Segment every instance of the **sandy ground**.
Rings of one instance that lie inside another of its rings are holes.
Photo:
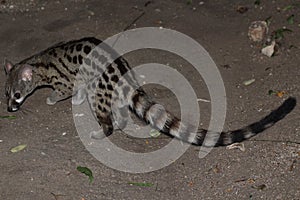
[[[47,89],[38,90],[22,105],[22,111],[11,113],[6,112],[6,100],[4,94],[5,72],[1,71],[0,79],[0,116],[14,115],[17,119],[0,119],[0,181],[0,198],[5,200],[60,199],[84,200],[113,199],[300,199],[300,146],[299,105],[285,118],[274,126],[249,141],[244,142],[246,150],[243,152],[237,149],[229,150],[223,147],[213,149],[204,159],[198,159],[199,147],[190,147],[182,157],[163,169],[148,173],[134,174],[111,169],[96,159],[88,152],[78,136],[74,125],[70,99],[51,106],[46,105],[45,100],[51,90]],[[224,81],[228,106],[225,126],[225,130],[238,128],[258,120],[277,107],[290,95],[300,99],[300,39],[300,7],[290,0],[264,1],[258,6],[254,6],[254,0],[240,1],[221,0],[201,1],[168,0],[164,1],[145,1],[71,0],[61,1],[30,0],[17,1],[1,0],[0,5],[0,60],[8,59],[17,62],[58,42],[88,36],[93,36],[104,39],[122,31],[130,25],[129,29],[150,26],[170,28],[181,32],[193,38],[207,50],[216,63]],[[208,91],[201,77],[194,75],[192,68],[183,59],[165,52],[146,50],[131,53],[126,56],[133,66],[143,63],[154,62],[166,63],[175,68],[187,78],[193,86],[199,99],[209,99]],[[260,54],[261,44],[253,44],[248,38],[247,34],[250,23],[257,20],[264,20],[271,16],[270,33],[284,26],[293,31],[285,34],[278,52],[270,58]],[[119,146],[139,152],[147,152],[166,143],[165,137],[145,140],[128,138],[121,134],[114,134],[110,139]],[[178,104],[174,96],[164,88],[149,87],[147,91],[163,104],[178,113]],[[207,127],[210,117],[210,104],[199,101],[203,126]],[[95,181],[90,185],[87,177],[76,170],[76,166],[85,166],[92,170]],[[21,144],[27,144],[26,149],[13,154],[10,149]],[[267,94],[269,90],[286,92],[282,97]],[[244,6],[249,9],[243,14],[237,11],[237,6]],[[242,81],[256,79],[251,85],[245,86]],[[287,18],[294,13],[294,23],[289,24]],[[144,186],[129,183],[150,183]]]

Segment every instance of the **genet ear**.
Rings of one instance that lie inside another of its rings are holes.
[[[24,81],[31,81],[32,79],[32,73],[33,67],[30,65],[26,64],[22,66],[21,73],[21,79]]]
[[[13,64],[9,61],[5,59],[5,66],[4,66],[6,74],[10,74],[9,73],[11,70],[13,66]]]

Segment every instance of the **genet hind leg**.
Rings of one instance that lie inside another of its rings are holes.
[[[109,136],[113,133],[113,125],[111,120],[110,117],[104,118],[101,116],[97,115],[97,119],[99,124],[102,128],[101,130],[93,131],[90,134],[91,138],[96,139],[102,139]]]

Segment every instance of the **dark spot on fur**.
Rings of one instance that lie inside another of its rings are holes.
[[[107,89],[113,91],[113,89],[112,85],[108,84],[107,87]]]
[[[86,65],[90,66],[91,64],[91,60],[86,58],[85,57],[84,61]]]
[[[84,53],[89,54],[91,50],[91,47],[87,46],[84,46]]]
[[[114,90],[114,95],[115,97],[119,97],[119,92],[116,90]]]
[[[123,81],[121,80],[118,81],[118,86],[122,86],[123,85]]]
[[[80,55],[78,55],[78,61],[80,65],[83,63],[83,61],[82,63],[83,57]]]
[[[60,57],[58,60],[60,63],[70,74],[75,75],[76,75],[78,71],[75,70],[75,72],[71,71],[67,65],[66,67],[66,65]]]
[[[123,89],[124,98],[125,96],[126,98],[130,90],[130,87],[129,86],[125,86]]]
[[[123,75],[128,71],[125,66],[124,64],[127,64],[124,62],[123,64],[122,60],[118,59],[116,60],[115,61],[115,62],[119,71],[121,74],[122,75]]]
[[[111,105],[110,101],[106,100],[105,99],[105,104],[110,107]]]
[[[70,53],[73,53],[74,49],[74,45],[70,46]]]
[[[72,57],[69,55],[67,55],[67,60],[70,62],[72,62]]]
[[[92,52],[92,55],[93,57],[98,58],[99,56],[98,52],[95,50]]]
[[[100,67],[96,65],[97,70],[100,74],[104,73],[101,67]]]
[[[76,49],[77,51],[81,51],[82,49],[82,44],[78,44],[76,47]]]
[[[108,73],[111,74],[115,72],[115,70],[110,64],[107,68]]]
[[[53,68],[60,76],[60,77],[65,79],[66,80],[70,82],[70,81],[69,77],[62,72],[60,70],[54,63],[51,62],[47,65],[49,65],[49,67]]]
[[[103,82],[99,82],[98,87],[101,89],[106,89],[105,85],[103,84],[101,83]]]
[[[96,66],[95,62],[92,62],[92,69],[95,70],[96,70],[97,66]]]
[[[112,81],[116,83],[120,80],[119,79],[117,75],[113,75],[111,78],[111,82]]]
[[[74,56],[73,59],[73,63],[76,64],[77,64],[77,56]]]
[[[96,87],[96,83],[94,81],[92,84],[92,88],[95,89]]]
[[[103,79],[104,77],[105,82],[108,82],[109,81],[109,77],[107,76],[105,72],[103,73],[102,74]]]
[[[102,63],[106,63],[107,62],[107,58],[105,56],[101,55],[99,55],[98,60]]]

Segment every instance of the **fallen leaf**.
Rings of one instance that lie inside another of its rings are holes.
[[[189,0],[185,3],[188,5],[192,4],[192,0]]]
[[[251,184],[255,183],[255,180],[251,178],[246,181],[249,181],[247,182]]]
[[[92,183],[94,179],[92,171],[88,168],[86,167],[78,166],[77,169],[78,171],[84,174],[89,177],[90,184],[91,183]]]
[[[140,182],[128,182],[128,184],[135,186],[150,187],[151,187],[155,184],[152,183]]]
[[[1,119],[16,119],[16,116],[0,116]]]
[[[154,129],[152,129],[149,134],[151,135],[149,136],[156,138],[156,137],[160,136],[161,133],[158,131]]]
[[[281,10],[285,11],[289,10],[293,8],[293,5],[289,5],[284,8]]]
[[[269,90],[268,93],[268,95],[272,95],[277,93],[276,92],[272,90]]]
[[[294,15],[293,14],[291,15],[287,18],[287,22],[290,24],[294,24]]]
[[[25,149],[27,146],[26,144],[22,144],[20,145],[19,145],[15,147],[10,150],[12,153],[15,153]]]
[[[273,16],[269,16],[269,17],[265,19],[265,22],[268,24],[266,25],[270,25],[272,17]]]
[[[247,80],[242,83],[246,86],[247,86],[255,82],[255,79],[249,79],[251,80]]]
[[[254,3],[254,5],[255,5],[259,6],[261,2],[260,0],[256,0]]]
[[[275,94],[279,97],[282,98],[285,93],[284,91],[279,91]]]
[[[294,32],[292,30],[285,28],[282,28],[275,30],[273,34],[273,38],[276,39],[280,39],[284,38],[284,33],[289,33]]]

